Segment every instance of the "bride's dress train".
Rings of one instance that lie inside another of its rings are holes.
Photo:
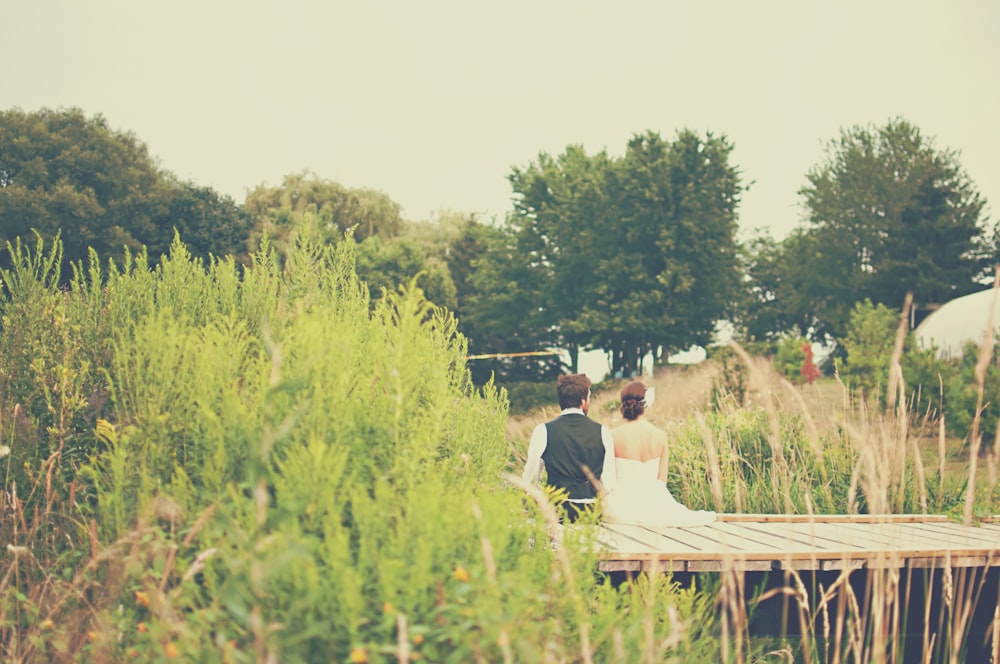
[[[604,521],[659,527],[704,525],[716,520],[715,512],[689,509],[674,498],[665,484],[658,479],[659,459],[655,458],[645,462],[617,457],[616,461],[617,479],[615,485],[604,497]]]

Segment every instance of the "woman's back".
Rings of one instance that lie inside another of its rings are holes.
[[[664,455],[667,443],[665,432],[644,420],[636,420],[620,425],[612,430],[616,458],[621,458],[635,460],[642,462],[660,458]]]

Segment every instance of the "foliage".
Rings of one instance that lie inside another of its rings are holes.
[[[839,376],[851,387],[859,390],[864,398],[877,392],[884,398],[888,383],[889,365],[895,341],[895,331],[898,324],[898,314],[883,305],[873,305],[871,300],[857,303],[852,311],[846,337],[838,342],[847,354],[846,362],[838,363]]]
[[[538,308],[531,306],[543,284],[540,274],[529,266],[530,256],[519,249],[515,238],[508,232],[473,220],[463,230],[452,246],[447,259],[457,290],[456,314],[463,334],[467,337],[471,354],[508,354],[545,351],[558,346],[558,336],[555,330],[545,324]],[[550,382],[563,370],[558,354],[480,359],[469,364],[474,382],[481,385],[495,376],[498,381],[513,383],[530,381]]]
[[[428,256],[426,252],[419,244],[407,238],[398,238],[385,242],[375,235],[360,242],[357,251],[357,270],[359,278],[366,283],[371,299],[375,300],[383,293],[393,292],[401,285],[412,281],[421,288],[428,300],[439,306],[453,310],[456,304],[456,289],[446,264],[437,259]]]
[[[722,408],[727,401],[732,400],[739,406],[747,405],[747,368],[734,351],[731,346],[720,346],[711,349],[706,359],[716,363],[720,369],[720,376],[713,384],[710,400],[713,408],[717,409]]]
[[[820,337],[815,333],[821,323],[816,317],[813,304],[813,292],[806,286],[817,277],[817,259],[823,255],[821,243],[816,236],[802,229],[792,231],[783,241],[777,242],[766,234],[756,236],[746,246],[743,258],[747,280],[746,291],[738,306],[737,322],[747,339],[764,342],[774,340],[792,329],[802,336]],[[850,308],[853,304],[852,300],[848,302],[827,302],[825,306]]]
[[[959,358],[937,358],[935,348],[908,351],[903,361],[903,371],[908,383],[911,394],[911,408],[918,416],[935,423],[942,417],[950,434],[968,440],[978,401],[977,384],[975,373],[980,350],[976,345],[969,343]],[[987,364],[983,378],[984,397],[979,426],[979,433],[988,444],[995,439],[1000,415],[1000,370],[995,361]]]
[[[402,223],[400,206],[384,193],[369,189],[352,189],[330,180],[326,180],[306,171],[286,175],[279,187],[260,185],[248,193],[244,206],[253,225],[250,242],[252,247],[256,247],[264,235],[268,236],[280,254],[290,251],[294,245],[298,226],[307,214],[316,217],[321,243],[333,243],[351,228],[355,228],[353,235],[358,241],[377,236],[385,240],[400,234]]]
[[[465,368],[466,347],[453,318],[411,289],[394,292],[373,305],[354,270],[354,242],[328,246],[302,239],[281,268],[265,246],[242,275],[230,259],[204,266],[176,241],[167,259],[151,270],[143,254],[103,275],[95,266],[64,292],[54,282],[59,248],[15,249],[16,270],[3,273],[11,294],[3,303],[4,340],[15,353],[0,356],[6,380],[25,380],[17,395],[50,420],[28,423],[12,388],[0,391],[0,444],[19,462],[33,453],[40,462],[14,480],[9,462],[3,488],[3,530],[10,557],[0,578],[0,646],[4,660],[53,660],[330,661],[422,658],[431,661],[525,661],[544,649],[561,659],[609,660],[644,648],[668,658],[719,658],[714,604],[709,597],[654,578],[636,592],[593,575],[597,552],[587,528],[566,535],[560,548],[550,547],[544,514],[497,478],[509,461],[504,397],[490,384],[475,389]],[[90,429],[86,454],[58,473],[60,438],[83,436]],[[53,315],[66,317],[52,346],[22,347]],[[76,400],[77,384],[104,386],[107,404],[97,414]],[[79,430],[60,429],[60,412],[85,416]],[[46,354],[45,362],[31,364],[28,351]]]
[[[917,306],[944,302],[977,289],[977,284],[996,259],[997,222],[983,218],[984,203],[958,162],[957,153],[939,149],[913,125],[898,117],[879,127],[852,126],[827,145],[826,159],[807,173],[809,183],[799,191],[809,222],[779,244],[765,237],[755,242],[746,267],[750,285],[750,299],[743,306],[742,322],[751,337],[762,338],[792,326],[819,342],[845,337],[852,306],[865,298],[895,309],[902,305],[906,292],[913,292]]]
[[[806,358],[804,347],[808,347],[809,341],[804,337],[793,332],[788,332],[778,340],[774,363],[776,370],[787,380],[798,383],[803,378],[802,371]]]
[[[811,384],[822,375],[822,370],[814,363],[814,355],[812,343],[805,339],[801,346],[804,357],[802,365],[799,373],[802,379],[807,383]]]
[[[148,245],[150,261],[155,262],[170,244],[176,231],[191,239],[190,251],[204,260],[211,254],[245,256],[249,226],[238,206],[211,190],[184,183],[157,167],[145,144],[131,134],[113,130],[102,116],[87,117],[80,109],[46,110],[28,113],[15,109],[0,113],[0,242],[31,242],[34,229],[49,243],[60,237],[62,248],[61,281],[68,282],[72,273],[69,265],[87,260],[90,248],[106,259],[122,260],[125,247],[135,254]]]
[[[526,256],[525,272],[517,283],[532,283],[537,297],[525,311],[538,312],[542,327],[558,332],[558,345],[569,350],[574,371],[578,349],[600,348],[612,354],[612,371],[631,376],[643,356],[652,351],[658,358],[697,344],[706,345],[713,335],[715,321],[727,312],[736,295],[738,281],[735,230],[736,209],[741,191],[738,172],[728,161],[732,148],[727,140],[709,134],[704,138],[683,130],[671,144],[652,132],[631,138],[623,158],[613,159],[603,152],[588,156],[580,146],[571,146],[556,158],[543,153],[527,167],[514,169],[509,177],[515,193],[515,212],[509,220],[508,231],[516,237],[518,252]]]

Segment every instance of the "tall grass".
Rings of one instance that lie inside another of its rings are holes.
[[[176,241],[167,260],[152,269],[141,254],[121,264],[79,266],[68,290],[57,288],[58,246],[11,247],[14,268],[0,275],[4,285],[0,401],[0,442],[7,450],[0,529],[0,657],[7,661],[188,659],[194,661],[530,661],[535,660],[630,661],[633,653],[716,653],[714,639],[685,639],[686,634],[710,634],[714,623],[711,600],[660,579],[638,594],[614,587],[598,574],[592,529],[568,535],[557,548],[550,545],[552,526],[521,491],[500,480],[513,451],[506,436],[506,397],[491,386],[475,390],[465,369],[466,345],[449,313],[431,307],[413,284],[372,303],[353,271],[353,243],[323,248],[304,236],[281,270],[265,248],[242,275],[229,260],[200,264]]]
[[[596,571],[600,553],[595,528],[560,529],[544,496],[515,480],[530,428],[555,413],[549,408],[525,418],[508,418],[506,395],[491,385],[476,390],[465,368],[466,345],[450,313],[430,306],[413,283],[373,302],[355,274],[352,241],[324,247],[305,232],[281,266],[265,244],[245,271],[228,260],[194,261],[178,238],[163,263],[151,268],[144,253],[102,266],[96,255],[76,269],[68,289],[58,289],[59,246],[10,246],[12,269],[1,272],[0,439],[4,476],[0,514],[0,657],[10,662],[160,660],[255,662],[411,661],[480,662],[899,661],[905,650],[896,643],[913,611],[900,589],[909,587],[897,567],[871,573],[862,588],[850,572],[813,583],[790,572],[784,585],[761,593],[735,568],[688,586],[667,575],[644,575],[617,585]],[[711,398],[714,365],[660,377],[675,381],[676,397],[663,385],[651,417],[671,433],[671,490],[688,505],[732,512],[932,512],[986,514],[995,510],[993,484],[960,484],[920,462],[918,433],[903,410],[870,413],[860,404],[818,414],[803,402],[799,389],[775,381],[764,364],[743,356],[747,394]],[[940,612],[921,616],[929,661],[956,661],[966,650],[972,611],[983,592],[983,579],[950,567],[940,578],[950,600]],[[799,636],[761,638],[753,632],[754,613],[785,597]],[[615,424],[614,395],[596,397],[592,416]]]

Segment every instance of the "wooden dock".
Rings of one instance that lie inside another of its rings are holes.
[[[606,523],[601,526],[599,540],[605,548],[599,569],[606,572],[672,571],[683,572],[810,570],[814,571],[889,568],[911,568],[920,569],[976,567],[985,569],[1000,566],[1000,522],[991,520],[978,526],[965,526],[952,522],[946,516],[910,515],[750,515],[720,514],[717,521],[708,525],[693,527],[650,528],[646,526]]]

